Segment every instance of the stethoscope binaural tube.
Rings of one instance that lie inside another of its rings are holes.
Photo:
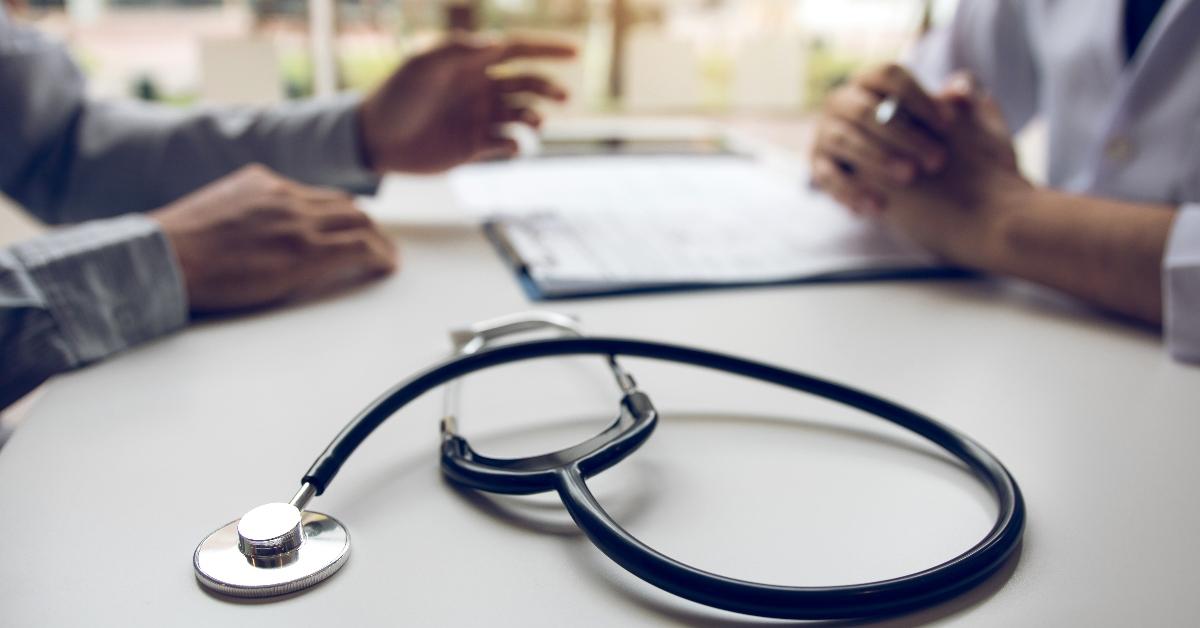
[[[340,432],[303,477],[304,486],[317,494],[324,492],[352,452],[387,418],[424,393],[447,382],[490,367],[537,358],[572,355],[631,356],[693,365],[764,381],[843,403],[884,419],[923,436],[967,465],[993,491],[999,506],[996,523],[983,539],[960,556],[918,573],[878,582],[828,587],[788,587],[737,580],[699,570],[665,556],[642,544],[610,518],[587,488],[586,477],[630,454],[652,431],[656,415],[641,390],[627,390],[622,402],[623,416],[602,435],[580,447],[578,460],[551,455],[519,460],[494,460],[473,453],[463,438],[451,433],[443,442],[442,469],[457,483],[483,490],[506,492],[557,491],[577,524],[603,552],[634,575],[669,592],[706,605],[744,614],[787,619],[825,619],[858,618],[907,610],[941,601],[965,591],[996,571],[1019,545],[1025,521],[1024,501],[1013,477],[992,454],[969,438],[929,418],[870,394],[797,372],[723,354],[664,343],[612,338],[576,337],[514,343],[455,357],[409,379],[382,395]],[[527,484],[518,490],[505,490],[514,469],[528,473]],[[587,469],[586,459],[604,462]]]

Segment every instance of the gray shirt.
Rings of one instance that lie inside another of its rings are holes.
[[[11,22],[0,4],[0,188],[45,222],[57,224],[85,222],[0,251],[0,408],[10,404],[50,376],[102,358],[144,340],[182,328],[189,318],[186,294],[171,248],[154,221],[135,213],[155,209],[246,164],[260,162],[292,179],[350,189],[369,189],[377,179],[362,168],[355,116],[356,98],[289,105],[271,109],[219,109],[182,111],[138,103],[105,103],[88,101],[82,76],[63,48],[40,34]]]

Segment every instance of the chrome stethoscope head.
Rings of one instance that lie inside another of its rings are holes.
[[[274,597],[306,589],[326,579],[338,571],[349,558],[350,537],[345,527],[335,519],[324,514],[303,509],[315,493],[315,488],[306,482],[289,503],[274,502],[259,506],[210,534],[197,547],[192,561],[199,582],[213,592],[240,598]]]
[[[273,502],[259,506],[208,535],[196,548],[193,559],[196,577],[203,586],[216,593],[239,598],[265,598],[289,594],[312,587],[336,573],[349,558],[350,537],[346,529],[339,521],[325,514],[304,510],[308,503],[318,492],[313,484],[306,482],[288,503]],[[550,329],[567,335],[580,336],[578,321],[571,317],[551,312],[529,312],[488,320],[451,332],[456,357],[475,353],[496,339],[513,334]],[[446,409],[442,424],[443,436],[454,434],[457,379],[447,384]]]

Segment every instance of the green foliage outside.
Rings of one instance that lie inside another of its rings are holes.
[[[819,41],[814,41],[810,47],[807,59],[806,85],[804,109],[814,110],[820,107],[829,93],[852,76],[854,72],[877,61],[841,50],[834,50]]]
[[[287,99],[298,99],[313,95],[313,71],[311,55],[306,51],[296,51],[279,54],[279,65]]]
[[[400,63],[403,57],[398,49],[390,53],[382,51],[371,53],[344,53],[339,56],[340,79],[344,88],[361,92],[369,90],[383,81]]]

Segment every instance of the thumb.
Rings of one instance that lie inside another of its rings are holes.
[[[972,74],[966,71],[958,71],[951,75],[941,93],[941,99],[959,112],[967,113],[969,117],[975,119],[989,134],[1009,136],[1010,132],[1002,110],[996,100],[987,93]]]
[[[959,70],[951,74],[936,97],[935,102],[947,120],[956,121],[963,117],[971,117],[971,113],[978,88],[974,77],[968,72]]]
[[[1001,108],[995,99],[989,95],[978,98],[976,110],[978,119],[989,132],[995,135],[1011,136],[1010,130]]]
[[[960,70],[950,75],[942,90],[941,97],[948,102],[957,106],[968,106],[979,96],[981,90],[975,77],[969,72]]]

